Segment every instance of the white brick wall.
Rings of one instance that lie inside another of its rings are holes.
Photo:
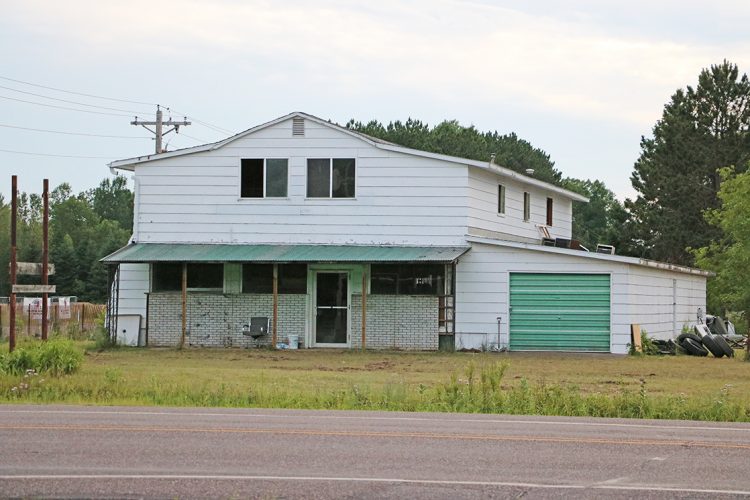
[[[186,345],[197,346],[230,347],[234,346],[243,347],[254,346],[256,342],[251,337],[242,335],[242,326],[249,323],[251,316],[267,316],[272,323],[273,313],[273,297],[269,294],[236,294],[230,295],[190,292],[188,296],[187,307],[187,330]],[[148,346],[179,346],[181,334],[181,297],[179,293],[151,293],[149,300],[148,323]],[[277,338],[279,342],[286,341],[289,334],[296,334],[300,336],[300,348],[304,345],[306,295],[279,295]],[[271,335],[270,330],[268,335],[260,338],[256,343],[263,345],[271,345]]]
[[[434,350],[438,350],[439,297],[428,296],[381,295],[367,295],[366,331],[366,348],[373,349]],[[351,348],[361,348],[361,332],[362,312],[361,295],[351,295]]]

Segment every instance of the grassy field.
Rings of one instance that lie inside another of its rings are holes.
[[[580,415],[750,421],[750,365],[740,360],[686,357],[631,357],[585,354],[513,353],[427,353],[335,351],[327,350],[294,351],[193,349],[182,350],[121,348],[86,354],[83,365],[76,374],[59,378],[35,376],[19,381],[19,377],[0,376],[0,400],[7,402],[56,402],[97,404],[367,409]],[[19,390],[19,382],[29,385]]]

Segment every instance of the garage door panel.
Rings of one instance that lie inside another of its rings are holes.
[[[595,351],[610,352],[610,275],[559,274],[549,273],[512,273],[510,277],[510,350],[540,350]]]

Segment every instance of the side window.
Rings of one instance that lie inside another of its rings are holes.
[[[327,159],[307,159],[307,198],[355,198],[356,173],[355,158],[337,158]]]
[[[240,197],[245,198],[259,198],[286,197],[288,190],[288,159],[241,159]]]
[[[498,214],[505,214],[505,194],[506,190],[504,185],[498,183],[498,201],[497,208]]]
[[[530,219],[530,193],[528,192],[524,192],[523,201],[523,220],[525,221],[529,221]]]
[[[547,199],[546,210],[546,225],[548,226],[552,226],[553,224],[553,199],[548,197]]]
[[[273,264],[243,264],[242,269],[242,292],[252,294],[273,294]],[[280,264],[278,267],[278,294],[307,294],[307,264]]]

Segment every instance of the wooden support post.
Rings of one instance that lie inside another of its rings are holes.
[[[361,295],[362,299],[361,328],[361,342],[363,352],[366,348],[366,326],[367,304],[367,272],[365,267],[362,274],[362,291]]]
[[[43,179],[43,214],[42,237],[43,242],[42,263],[42,274],[41,281],[42,285],[48,285],[48,274],[49,270],[48,266],[49,262],[48,243],[49,207],[49,183],[48,179]],[[41,337],[44,342],[48,337],[48,293],[42,293],[42,324]]]
[[[273,307],[272,330],[272,348],[276,349],[277,342],[277,338],[278,330],[277,332],[278,312],[278,264],[273,264]]]
[[[641,333],[641,328],[639,324],[631,324],[631,336],[634,352],[640,353],[642,352]]]
[[[182,266],[181,294],[182,318],[182,324],[181,335],[180,348],[183,348],[185,343],[187,331],[187,317],[186,319],[187,311],[187,263],[183,263]]]
[[[14,352],[16,341],[16,334],[15,330],[16,326],[16,294],[12,291],[13,287],[16,283],[16,253],[17,215],[17,175],[12,175],[12,193],[10,231],[11,229],[10,240],[10,281],[11,291],[9,303],[9,352]]]

